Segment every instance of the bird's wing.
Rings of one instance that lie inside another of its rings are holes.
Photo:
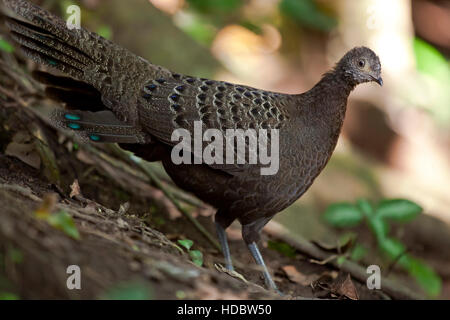
[[[141,125],[150,133],[165,143],[171,145],[176,145],[179,141],[172,141],[172,135],[175,129],[186,129],[194,139],[196,121],[201,121],[202,133],[209,129],[216,129],[225,134],[227,129],[241,129],[245,131],[252,128],[258,137],[260,129],[266,129],[268,133],[268,144],[270,152],[270,139],[271,129],[282,130],[290,117],[287,106],[291,101],[291,96],[273,92],[264,91],[246,86],[173,74],[171,76],[150,80],[142,90],[138,109]],[[249,164],[248,153],[242,164],[226,164],[225,158],[222,164],[214,163],[209,166],[234,174],[247,168]],[[226,140],[223,140],[223,155],[226,156]],[[234,144],[234,152],[236,153],[237,144]],[[209,142],[204,142],[202,150]],[[246,152],[248,152],[248,144],[246,144]]]

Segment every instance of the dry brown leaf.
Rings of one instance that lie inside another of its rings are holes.
[[[76,178],[70,187],[71,189],[70,198],[72,198],[76,196],[82,196],[81,191],[78,180]]]
[[[283,266],[282,269],[285,273],[289,279],[291,281],[298,284],[305,286],[310,286],[310,285],[321,277],[321,275],[315,274],[306,275],[298,271],[295,266],[291,265],[286,265],[288,266]]]
[[[331,289],[332,292],[338,295],[347,297],[348,298],[352,300],[359,300],[359,296],[356,288],[354,284],[351,279],[350,275],[348,274],[344,281],[338,281],[334,283]]]
[[[39,154],[36,149],[36,146],[31,136],[27,132],[21,131],[14,135],[11,143],[7,147],[5,151],[6,155],[15,157],[34,168],[39,169],[41,165],[41,159]]]
[[[118,214],[121,216],[125,215],[128,211],[130,207],[130,203],[128,202],[124,202],[126,203],[121,204],[119,209]]]

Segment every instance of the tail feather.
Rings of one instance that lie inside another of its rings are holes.
[[[8,17],[6,20],[6,26],[11,30],[13,35],[17,38],[26,37],[26,38],[34,40],[35,46],[44,45],[42,46],[53,48],[59,54],[63,54],[68,56],[83,65],[88,66],[94,62],[90,57],[77,49],[69,45],[62,42],[57,38],[45,30],[20,20]]]
[[[151,140],[149,136],[143,133],[141,129],[124,123],[118,120],[111,111],[90,112],[77,110],[67,111],[58,109],[53,111],[50,117],[51,123],[57,128],[71,130],[83,141],[88,141],[106,143],[126,143],[124,144],[135,143],[140,144],[149,143]]]
[[[75,78],[79,79],[83,79],[83,72],[80,70],[75,68],[71,65],[59,60],[55,59],[52,57],[32,49],[30,49],[24,46],[20,46],[22,51],[27,57],[40,64],[55,68],[62,72],[67,74]]]
[[[102,37],[83,28],[70,30],[64,21],[55,15],[33,4],[26,0],[3,0],[6,6],[25,21],[13,18],[7,18],[6,23],[11,30],[11,34],[16,41],[21,45],[21,48],[28,57],[37,62],[57,69],[79,80],[93,82],[87,75],[91,70],[98,69],[106,70],[109,68],[101,67],[106,60],[107,54],[115,45]]]
[[[47,57],[49,57],[47,63],[52,66],[57,67],[59,62],[63,62],[64,64],[69,65],[77,70],[81,72],[85,69],[86,65],[78,61],[65,53],[61,52],[57,50],[53,47],[48,46],[38,41],[15,32],[11,32],[12,38],[22,46],[27,48],[32,51],[39,53]]]
[[[138,92],[142,91],[142,86],[151,78],[163,78],[172,74],[169,70],[154,65],[123,48],[83,28],[70,30],[62,19],[26,0],[0,0],[17,15],[26,22],[16,19],[8,19],[7,22],[13,36],[21,46],[22,51],[31,59],[38,63],[54,68],[76,79],[87,83],[100,92],[102,104],[108,109],[114,112],[117,118],[125,122],[138,125],[139,121],[138,103],[139,97]]]
[[[32,3],[26,0],[3,0],[4,4],[10,9],[18,15],[26,19],[29,23],[21,23],[21,25],[27,28],[31,31],[37,32],[42,34],[51,35],[62,43],[78,50],[88,57],[93,58],[101,53],[88,45],[90,40],[98,42],[99,41],[106,42],[106,40],[97,35],[82,28],[70,30],[67,26],[64,20]]]

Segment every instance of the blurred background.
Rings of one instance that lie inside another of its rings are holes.
[[[407,225],[393,228],[394,235],[405,243],[410,251],[423,258],[445,279],[450,279],[449,250],[441,250],[449,247],[450,197],[450,1],[444,0],[154,0],[90,0],[74,1],[47,0],[39,2],[46,7],[63,13],[70,4],[82,4],[82,24],[151,61],[180,73],[223,80],[286,93],[301,93],[312,87],[340,58],[346,51],[355,46],[368,46],[379,55],[382,65],[383,87],[373,84],[360,85],[350,96],[343,132],[331,161],[312,187],[298,202],[276,217],[277,221],[311,240],[326,242],[335,237],[338,232],[322,222],[321,215],[331,203],[346,201],[353,202],[361,198],[373,203],[386,198],[401,198],[410,199],[424,208],[424,215]],[[450,283],[444,281],[443,292],[450,296]],[[370,248],[370,238],[366,247]]]

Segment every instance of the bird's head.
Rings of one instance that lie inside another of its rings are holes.
[[[373,81],[382,86],[383,82],[381,75],[381,65],[378,56],[370,49],[366,47],[355,47],[346,53],[342,59],[338,62],[338,68],[344,73],[345,77],[354,83],[359,84]]]

